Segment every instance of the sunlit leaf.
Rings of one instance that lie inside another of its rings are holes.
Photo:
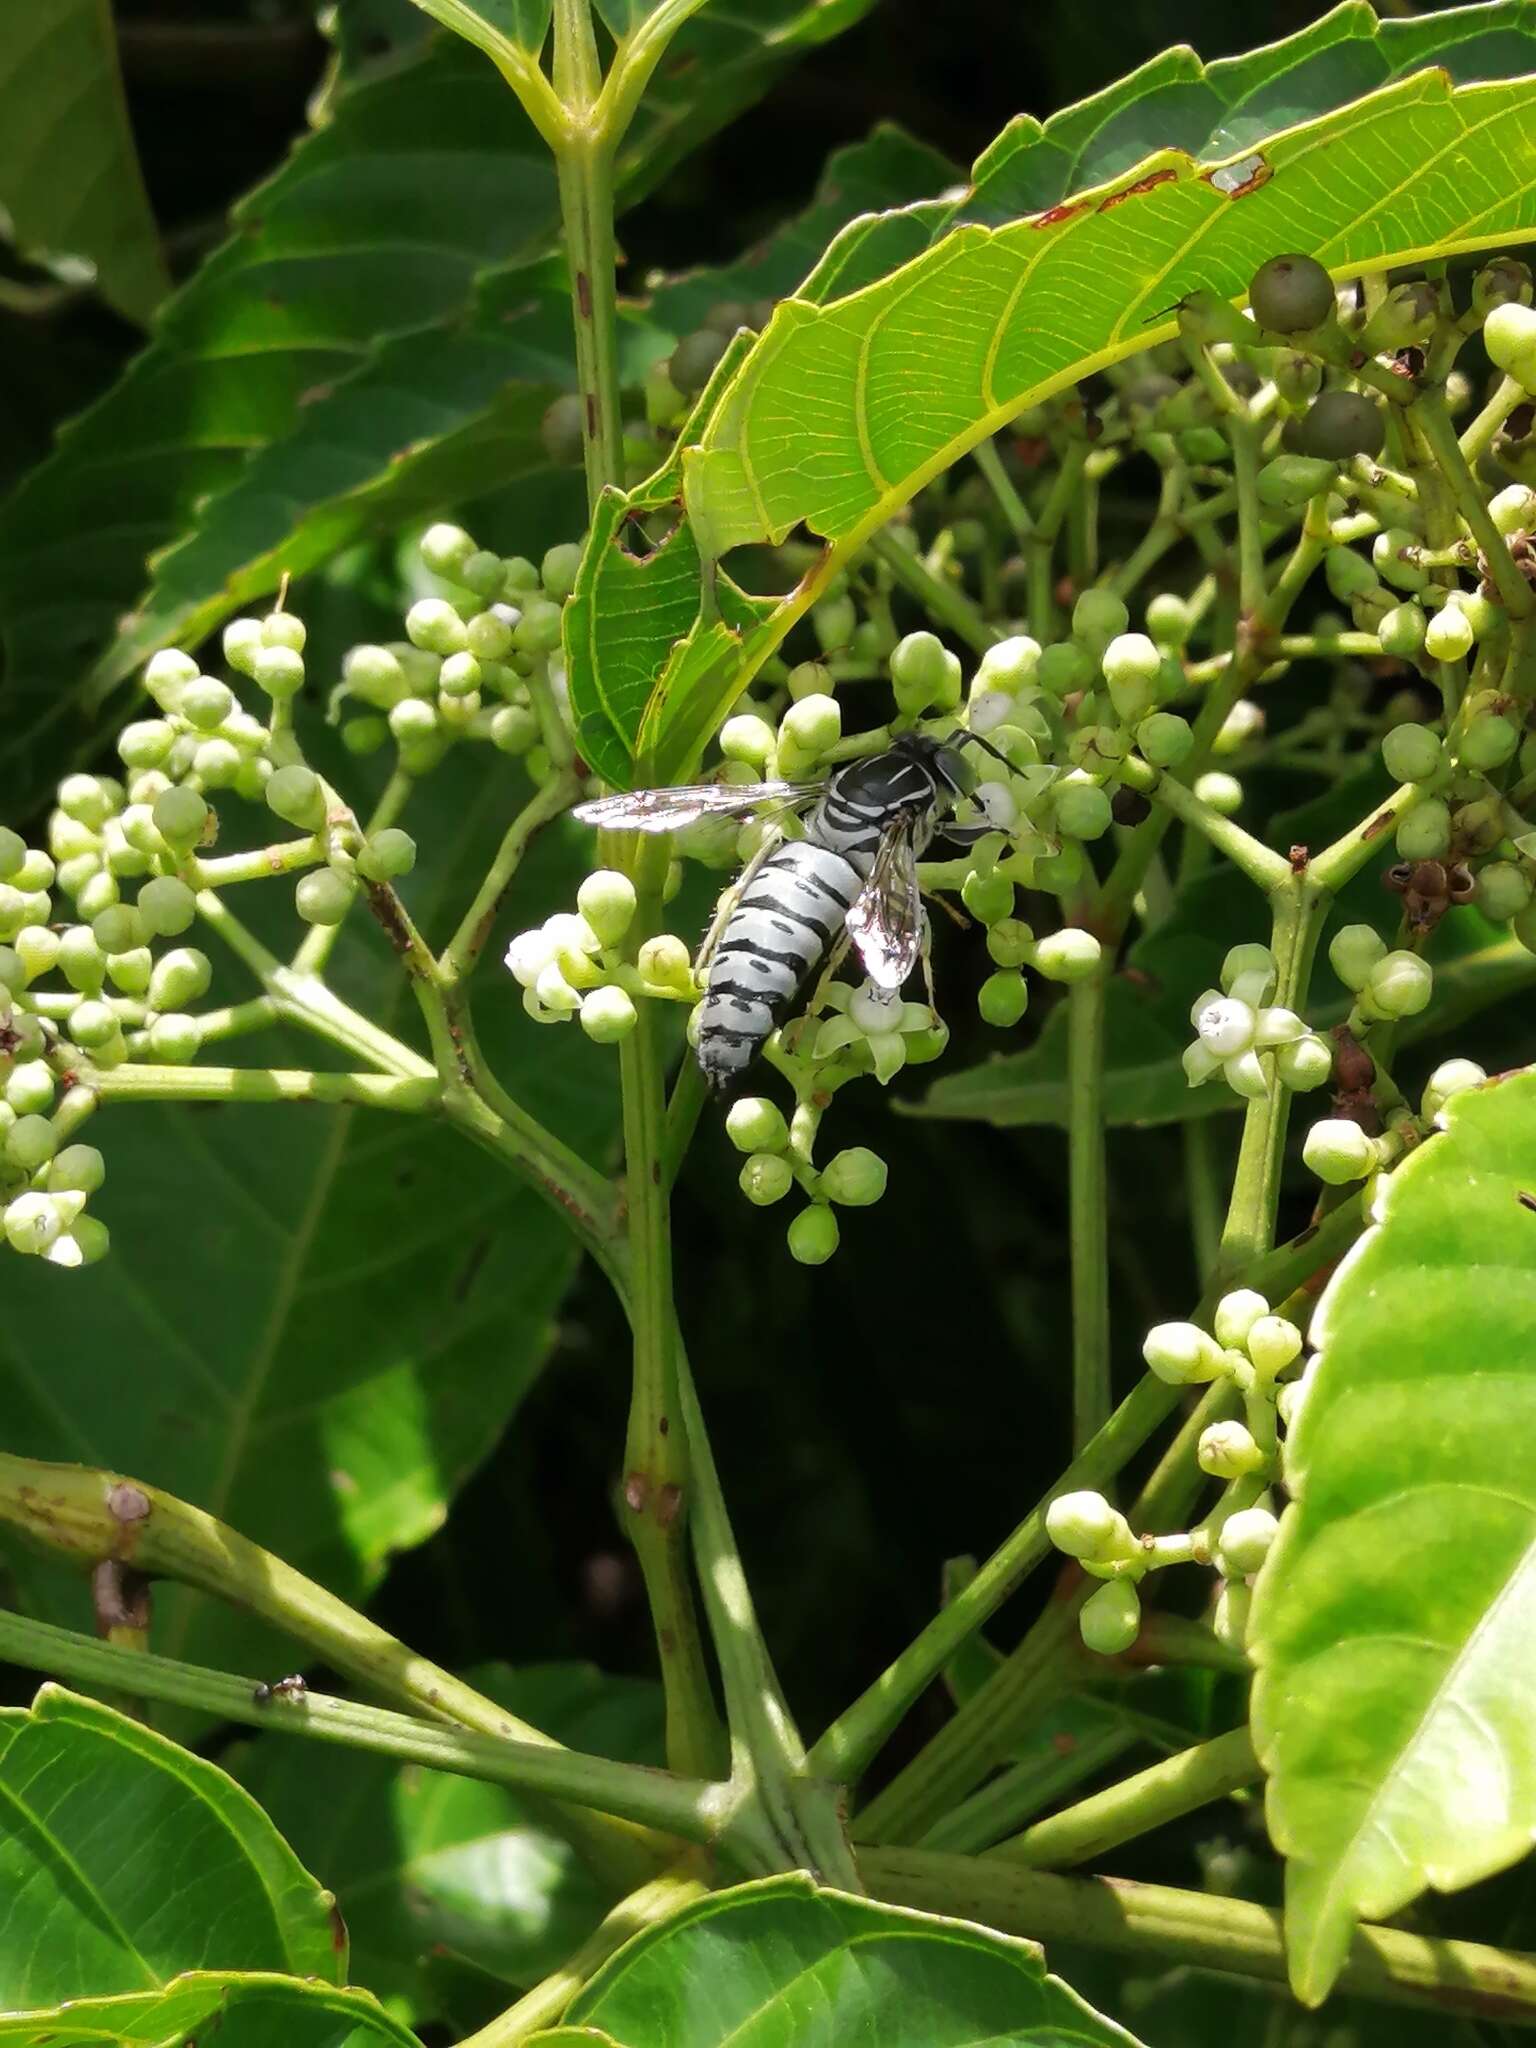
[[[140,1991],[115,1997],[71,1999],[64,2007],[0,2015],[0,2042],[26,2048],[122,2048],[166,2048],[169,2043],[193,2045],[205,2029],[216,2030],[220,2048],[326,2048],[417,2048],[416,2038],[396,2022],[366,1992],[328,1987],[318,1982],[257,1973],[217,1971],[181,1974],[162,1991]]]
[[[1454,1891],[1523,1857],[1536,1834],[1536,1702],[1528,1653],[1536,1617],[1536,1499],[1529,1452],[1536,1421],[1536,1227],[1530,1192],[1536,1155],[1536,1074],[1525,1072],[1452,1099],[1445,1134],[1432,1137],[1384,1182],[1375,1226],[1337,1269],[1312,1324],[1320,1356],[1285,1457],[1292,1502],[1258,1581],[1252,1619],[1254,1738],[1267,1774],[1270,1833],[1287,1858],[1286,1931],[1293,1987],[1308,2004],[1322,2000],[1338,1975],[1357,1919],[1389,1919],[1426,1887]]]

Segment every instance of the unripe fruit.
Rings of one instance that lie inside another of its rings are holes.
[[[932,707],[950,709],[960,702],[963,675],[959,661],[932,633],[921,631],[907,635],[897,643],[890,656],[889,669],[898,705],[910,714]]]
[[[1337,462],[1316,455],[1282,454],[1260,468],[1256,481],[1257,494],[1262,505],[1275,510],[1297,509],[1318,493],[1333,486],[1337,476]]]
[[[616,1043],[632,1033],[638,1022],[638,1015],[633,1001],[624,989],[614,986],[602,986],[592,990],[583,997],[580,1013],[580,1022],[587,1035],[597,1043],[605,1044]]]
[[[1034,681],[1041,657],[1041,645],[1028,635],[1015,635],[991,646],[983,654],[972,685],[972,694],[987,690],[1014,694]]]
[[[1101,837],[1114,820],[1111,799],[1102,787],[1090,781],[1065,783],[1057,788],[1054,799],[1054,816],[1061,832],[1076,840],[1091,841]]]
[[[1082,928],[1067,927],[1038,941],[1035,950],[1034,964],[1039,972],[1049,980],[1068,984],[1085,979],[1098,971],[1102,956],[1102,948],[1097,938]]]
[[[1303,1159],[1308,1168],[1326,1184],[1341,1186],[1366,1177],[1375,1167],[1377,1156],[1375,1145],[1358,1124],[1346,1119],[1325,1119],[1314,1124],[1307,1133],[1303,1146]]]
[[[1098,1492],[1084,1490],[1061,1495],[1049,1503],[1046,1513],[1046,1530],[1051,1543],[1065,1555],[1088,1563],[1128,1557],[1134,1553],[1135,1539],[1123,1515]]]
[[[319,779],[308,767],[293,765],[277,769],[267,782],[263,793],[266,804],[277,816],[307,832],[317,831],[325,822],[326,810],[325,792]]]
[[[201,795],[190,789],[175,787],[165,791],[153,804],[152,818],[155,828],[167,842],[175,846],[190,846],[202,840],[208,817],[208,807]]]
[[[434,598],[416,600],[405,616],[405,631],[412,645],[427,652],[445,656],[464,651],[467,641],[464,622],[455,608],[445,600]]]
[[[1335,310],[1335,295],[1333,283],[1324,267],[1308,254],[1282,254],[1267,260],[1255,273],[1249,288],[1249,301],[1257,325],[1273,333],[1290,334],[1313,330],[1323,324]]]
[[[1415,953],[1396,951],[1387,954],[1371,972],[1365,991],[1370,1000],[1386,1017],[1397,1019],[1419,1014],[1429,1003],[1433,989],[1433,972],[1429,964]]]
[[[1016,968],[1026,964],[1034,951],[1034,937],[1032,928],[1025,922],[1013,917],[1006,917],[987,927],[986,944],[989,956],[997,966],[1004,968]]]
[[[1477,872],[1474,900],[1485,915],[1497,922],[1507,922],[1525,910],[1532,899],[1533,887],[1531,878],[1524,868],[1512,862],[1496,861],[1486,865]]]
[[[825,754],[838,742],[842,730],[841,709],[835,697],[811,695],[797,700],[787,708],[781,724],[781,735],[803,754],[812,758]]]
[[[771,1100],[761,1097],[741,1097],[733,1104],[725,1119],[727,1135],[737,1150],[749,1154],[780,1153],[788,1145],[788,1128],[782,1113]]]
[[[1266,1460],[1251,1432],[1241,1423],[1229,1420],[1212,1424],[1202,1433],[1197,1446],[1197,1462],[1201,1470],[1213,1477],[1228,1479],[1244,1477],[1261,1469]]]
[[[1245,1576],[1260,1569],[1278,1531],[1278,1522],[1272,1512],[1256,1507],[1239,1511],[1229,1516],[1223,1525],[1217,1544],[1217,1561],[1224,1573],[1232,1577]]]
[[[1430,798],[1420,802],[1400,819],[1395,834],[1395,845],[1401,858],[1410,861],[1441,858],[1449,851],[1453,829],[1449,807],[1440,798]]]
[[[1266,1378],[1273,1379],[1299,1355],[1302,1345],[1302,1334],[1292,1322],[1275,1315],[1266,1315],[1257,1320],[1248,1333],[1246,1349],[1257,1371]]]
[[[1461,763],[1480,772],[1486,772],[1502,765],[1513,757],[1520,744],[1520,729],[1507,717],[1498,713],[1473,719],[1463,732],[1459,752]]]
[[[1380,621],[1377,630],[1383,653],[1400,659],[1411,660],[1417,657],[1423,648],[1426,625],[1424,613],[1417,604],[1404,603],[1391,608]]]
[[[1136,730],[1137,745],[1150,766],[1158,768],[1175,767],[1188,756],[1193,744],[1193,731],[1188,721],[1174,713],[1157,712],[1142,720]]]
[[[1427,621],[1425,635],[1425,651],[1432,659],[1440,661],[1455,661],[1463,658],[1474,645],[1474,633],[1471,625],[1459,606],[1448,602]]]
[[[92,922],[92,933],[104,954],[109,956],[127,953],[143,946],[148,935],[143,919],[135,908],[117,903],[101,912]]]
[[[1536,391],[1536,310],[1517,302],[1508,302],[1494,307],[1488,314],[1483,327],[1483,340],[1491,361],[1529,392]]]
[[[1118,1579],[1104,1584],[1086,1601],[1079,1615],[1079,1629],[1084,1646],[1097,1654],[1112,1656],[1129,1649],[1140,1633],[1140,1602],[1135,1587],[1128,1579]]]
[[[1328,389],[1320,394],[1299,422],[1298,437],[1301,453],[1338,462],[1356,455],[1374,457],[1380,453],[1385,440],[1385,423],[1380,405],[1362,393]]]
[[[880,1200],[886,1189],[888,1172],[887,1163],[867,1147],[846,1148],[835,1155],[820,1175],[819,1190],[824,1197],[843,1206],[869,1206]]]
[[[201,1027],[197,1019],[184,1013],[169,1013],[157,1017],[149,1028],[149,1046],[154,1058],[167,1064],[177,1065],[189,1063],[195,1056],[201,1043]]]
[[[786,1196],[795,1182],[788,1160],[769,1152],[761,1152],[748,1157],[740,1170],[738,1184],[746,1198],[756,1206],[769,1206]]]
[[[833,1209],[824,1203],[814,1203],[801,1210],[792,1221],[787,1232],[788,1248],[792,1257],[801,1264],[820,1265],[829,1260],[837,1249],[840,1233],[837,1217]]]
[[[1010,1029],[1021,1020],[1028,1007],[1028,987],[1022,975],[1016,971],[999,970],[984,980],[978,995],[978,1009],[983,1021],[994,1028]]]
[[[77,1192],[86,1195],[96,1192],[105,1181],[105,1163],[101,1152],[90,1145],[77,1143],[64,1147],[53,1156],[47,1178],[47,1190],[52,1193]]]
[[[31,1174],[54,1157],[57,1142],[52,1123],[45,1115],[21,1115],[10,1127],[4,1138],[4,1153],[7,1161],[14,1169]]]
[[[1153,1326],[1143,1341],[1143,1357],[1149,1368],[1168,1384],[1178,1385],[1206,1383],[1216,1378],[1226,1368],[1222,1348],[1207,1332],[1189,1322],[1171,1322]]]
[[[1372,972],[1386,956],[1388,950],[1385,942],[1374,929],[1364,924],[1352,924],[1342,928],[1333,936],[1329,946],[1329,961],[1336,976],[1345,987],[1355,992],[1363,989]]]
[[[1453,1058],[1440,1063],[1426,1082],[1421,1103],[1422,1112],[1426,1120],[1434,1120],[1453,1095],[1484,1084],[1488,1077],[1486,1071],[1473,1061],[1462,1058]]]
[[[809,695],[832,695],[833,685],[830,671],[824,663],[815,660],[801,662],[791,670],[787,679],[787,690],[792,701],[797,701]]]
[[[674,934],[660,934],[646,941],[639,951],[637,967],[644,981],[656,987],[686,990],[692,986],[691,956],[684,942]]]
[[[195,948],[181,948],[165,953],[156,964],[148,991],[150,1006],[157,1011],[166,1012],[180,1011],[206,993],[211,977],[211,966],[206,956]]]
[[[972,868],[962,883],[961,896],[965,906],[983,925],[990,926],[1011,914],[1015,903],[1015,885],[1011,878],[997,871],[985,873]]]
[[[1398,783],[1410,783],[1428,780],[1438,772],[1443,760],[1443,749],[1438,736],[1429,728],[1420,724],[1406,723],[1393,727],[1384,737],[1381,744],[1382,757],[1388,773]]]

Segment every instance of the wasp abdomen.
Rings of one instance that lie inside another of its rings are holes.
[[[870,854],[838,852],[806,839],[781,846],[759,869],[728,921],[710,966],[697,1043],[698,1061],[711,1085],[721,1088],[748,1066],[791,1005],[800,987],[843,929],[848,912],[867,880]]]

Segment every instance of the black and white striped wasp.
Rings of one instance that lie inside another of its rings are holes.
[[[698,967],[708,973],[697,1039],[697,1059],[711,1087],[723,1089],[747,1067],[785,1017],[817,962],[851,942],[875,987],[895,992],[906,982],[922,953],[926,924],[916,863],[938,831],[968,844],[988,827],[945,823],[956,802],[974,793],[977,778],[956,745],[916,733],[901,735],[884,751],[848,761],[816,784],[775,781],[647,789],[582,803],[573,814],[585,823],[612,830],[670,833],[709,816],[748,816],[771,804],[780,812],[806,811],[802,838],[767,838],[734,887],[734,900],[707,937]]]

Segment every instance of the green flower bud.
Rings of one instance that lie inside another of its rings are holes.
[[[1146,605],[1145,622],[1148,633],[1160,649],[1178,651],[1187,644],[1194,627],[1194,619],[1185,600],[1173,593],[1161,592],[1154,595]]]
[[[20,1060],[5,1078],[4,1100],[11,1111],[18,1117],[46,1114],[53,1105],[56,1089],[55,1077],[42,1059]]]
[[[206,955],[193,948],[178,948],[165,953],[156,964],[148,992],[151,1009],[162,1012],[179,1011],[206,994],[211,978],[211,967]]]
[[[1326,270],[1312,256],[1304,254],[1283,254],[1268,259],[1253,275],[1249,289],[1249,302],[1257,325],[1273,333],[1288,334],[1307,332],[1324,324],[1334,314],[1335,300],[1334,286]]]
[[[741,1097],[733,1104],[725,1119],[727,1135],[738,1151],[749,1154],[779,1153],[786,1148],[789,1138],[788,1128],[782,1113],[772,1101],[762,1097]]]
[[[1125,635],[1129,620],[1129,613],[1122,600],[1112,592],[1099,586],[1082,591],[1075,603],[1072,616],[1072,636],[1095,653],[1102,654],[1116,637]]]
[[[991,646],[983,653],[972,686],[972,694],[990,690],[1012,695],[1034,682],[1041,656],[1041,645],[1028,635],[1015,635]]]
[[[1404,550],[1417,549],[1420,543],[1418,535],[1404,528],[1389,528],[1378,534],[1372,543],[1372,561],[1377,573],[1383,581],[1395,588],[1411,593],[1423,590],[1430,579],[1426,569],[1404,558]]]
[[[1426,343],[1435,330],[1440,310],[1438,289],[1429,279],[1414,279],[1393,287],[1367,322],[1360,336],[1360,347],[1370,353],[1394,353]]]
[[[177,710],[181,690],[199,674],[198,665],[179,649],[162,649],[151,658],[144,672],[145,689],[165,711]]]
[[[643,980],[652,987],[685,991],[693,986],[691,956],[685,943],[674,934],[660,934],[646,941],[639,951],[637,966]]]
[[[1273,458],[1260,469],[1256,481],[1257,494],[1261,504],[1275,510],[1296,510],[1318,493],[1332,486],[1337,476],[1337,462],[1321,456],[1286,453]]]
[[[761,1152],[748,1157],[741,1168],[738,1183],[744,1195],[756,1206],[769,1206],[786,1196],[794,1184],[793,1172],[787,1160],[770,1152]],[[820,1263],[820,1260],[811,1260],[807,1263]]]
[[[149,1028],[148,1040],[151,1053],[156,1060],[172,1065],[188,1064],[195,1056],[201,1045],[201,1025],[195,1017],[184,1013],[169,1013],[156,1018]]]
[[[978,1009],[983,1021],[994,1028],[1009,1030],[1021,1020],[1028,1008],[1028,987],[1023,976],[1015,970],[1000,970],[987,977],[978,993]]]
[[[474,542],[462,528],[448,522],[438,522],[430,526],[422,536],[419,546],[423,563],[436,574],[453,579],[474,551]]]
[[[47,1178],[47,1189],[50,1193],[75,1192],[86,1195],[96,1192],[105,1181],[105,1164],[102,1154],[90,1145],[77,1143],[66,1146],[53,1155]]]
[[[275,610],[264,617],[260,625],[262,645],[268,649],[281,648],[301,654],[306,646],[307,632],[303,621],[294,614],[284,610]]]
[[[67,776],[60,784],[58,790],[58,809],[67,817],[91,831],[98,831],[115,810],[111,789],[101,778],[84,773]]]
[[[92,932],[103,953],[109,956],[128,952],[144,945],[148,935],[142,918],[135,908],[119,904],[105,909],[92,922]]]
[[[1339,462],[1356,455],[1379,456],[1385,441],[1385,423],[1381,404],[1362,393],[1327,389],[1318,396],[1299,423],[1298,438],[1300,453]]]
[[[1443,858],[1449,851],[1453,830],[1450,809],[1441,799],[1431,798],[1422,801],[1400,819],[1395,834],[1395,845],[1401,858],[1410,861]]]
[[[388,882],[409,873],[415,865],[417,851],[416,842],[410,834],[399,828],[389,827],[376,832],[366,840],[356,856],[357,869],[364,879],[375,882]]]
[[[781,735],[803,754],[814,759],[827,753],[840,739],[842,730],[841,709],[835,697],[811,695],[793,702],[785,712],[781,725]]]
[[[760,769],[772,755],[776,742],[774,730],[763,718],[754,714],[741,714],[727,720],[719,735],[720,751],[726,759],[741,762]],[[833,701],[829,698],[820,701]]]
[[[1489,501],[1487,511],[1499,533],[1509,537],[1521,531],[1529,531],[1536,526],[1536,493],[1528,484],[1516,483],[1496,493]]]
[[[175,730],[167,720],[149,719],[130,723],[118,737],[117,750],[126,767],[139,770],[158,767],[165,759],[175,741]]]
[[[264,644],[262,622],[249,616],[232,619],[223,629],[222,648],[225,659],[233,669],[248,676],[254,676],[255,661]]]
[[[1149,1368],[1168,1384],[1178,1385],[1206,1383],[1218,1377],[1226,1368],[1222,1348],[1210,1334],[1190,1322],[1170,1322],[1153,1326],[1143,1341],[1143,1357]]]
[[[790,673],[787,680],[787,689],[792,702],[814,695],[830,695],[834,687],[829,668],[821,661],[807,661],[798,664]]]
[[[1438,736],[1428,727],[1420,724],[1407,723],[1394,726],[1384,737],[1381,744],[1382,757],[1388,773],[1398,783],[1413,783],[1429,780],[1439,772],[1443,759],[1443,749]]]
[[[1251,1432],[1240,1422],[1229,1420],[1212,1424],[1202,1433],[1197,1446],[1197,1462],[1201,1470],[1210,1476],[1223,1479],[1240,1478],[1261,1470],[1265,1462],[1264,1456]]]
[[[354,893],[354,884],[330,868],[320,868],[301,877],[295,889],[295,907],[300,918],[311,925],[328,926],[339,924],[348,912]]]
[[[1431,658],[1438,661],[1454,661],[1462,659],[1471,649],[1474,643],[1473,629],[1459,606],[1448,602],[1427,621],[1425,635],[1425,652]]]
[[[1346,1119],[1326,1119],[1311,1125],[1303,1144],[1303,1159],[1308,1168],[1325,1184],[1341,1186],[1366,1177],[1378,1163],[1374,1143],[1358,1124]]]
[[[32,1174],[54,1157],[57,1141],[52,1122],[43,1114],[20,1115],[5,1134],[3,1148],[7,1164],[20,1171]]]
[[[11,946],[0,946],[0,989],[12,994],[20,992],[25,987],[29,977],[21,955]]]
[[[1385,942],[1372,927],[1362,924],[1353,924],[1341,928],[1333,937],[1329,946],[1329,962],[1336,976],[1347,989],[1357,993],[1363,989],[1375,968],[1386,957],[1387,949]]]
[[[426,652],[446,656],[463,651],[467,646],[466,625],[453,605],[437,597],[416,600],[405,616],[405,631],[412,645]]]
[[[48,927],[40,925],[29,925],[21,928],[14,937],[14,949],[28,983],[51,971],[58,962],[61,946],[60,935]]]
[[[438,678],[439,689],[446,698],[461,699],[477,695],[483,678],[480,664],[473,654],[467,651],[448,656],[442,663]]]
[[[1491,361],[1529,392],[1536,391],[1536,310],[1518,302],[1508,302],[1494,307],[1487,315],[1483,329],[1483,340]]]
[[[580,1022],[588,1037],[601,1044],[616,1043],[632,1033],[638,1022],[638,1014],[632,1000],[625,990],[616,986],[600,986],[587,993],[581,1001]]]
[[[71,986],[83,993],[94,993],[100,989],[106,968],[106,956],[90,927],[79,925],[69,928],[60,938],[58,961],[61,970]]]
[[[76,1004],[67,1021],[67,1028],[70,1038],[81,1047],[93,1049],[108,1045],[120,1036],[120,1026],[117,1016],[106,1003],[89,999]]]
[[[931,707],[941,710],[953,709],[962,699],[962,670],[958,659],[931,633],[924,631],[909,634],[897,643],[890,656],[889,669],[897,702],[903,710],[913,715]]]
[[[1395,951],[1387,954],[1371,972],[1365,992],[1377,1009],[1388,1018],[1399,1019],[1418,1014],[1429,1004],[1433,990],[1433,971],[1428,962],[1409,951]]]
[[[989,956],[997,966],[1004,968],[1016,968],[1026,964],[1034,951],[1034,936],[1032,928],[1024,921],[1011,917],[1006,917],[988,926],[985,943]]]
[[[267,782],[263,793],[266,804],[277,816],[307,832],[317,831],[325,822],[327,808],[324,789],[318,777],[309,769],[301,765],[290,765],[276,770]]]
[[[166,790],[155,802],[152,811],[153,824],[164,840],[174,846],[189,846],[199,843],[203,838],[209,814],[208,807],[201,795],[189,789],[178,787]]]
[[[396,740],[403,746],[429,741],[437,736],[439,729],[439,718],[437,708],[426,699],[412,696],[404,698],[392,706],[388,714],[389,727]]]
[[[63,1232],[64,1222],[57,1203],[52,1197],[38,1193],[24,1193],[10,1202],[4,1210],[4,1230],[9,1243],[19,1252],[32,1255],[46,1254]]]
[[[386,710],[410,693],[411,686],[398,656],[389,648],[368,644],[353,647],[343,659],[342,672],[347,688],[352,695],[380,710]]]
[[[11,828],[0,826],[0,881],[10,882],[20,872],[27,857],[28,849],[22,837]]]
[[[1260,1375],[1272,1381],[1300,1354],[1303,1339],[1300,1330],[1290,1321],[1275,1315],[1266,1315],[1257,1320],[1248,1333],[1247,1348],[1251,1360]]]
[[[476,549],[466,558],[457,570],[455,579],[484,599],[497,597],[503,588],[504,578],[504,566],[500,557],[492,551]]]
[[[531,709],[519,704],[509,704],[494,712],[491,723],[491,739],[500,751],[515,757],[527,754],[539,738],[539,727],[537,717]]]
[[[210,676],[200,675],[183,686],[177,709],[195,729],[204,732],[215,732],[237,707],[233,692],[222,681]]]
[[[1178,449],[1188,462],[1211,464],[1226,462],[1230,457],[1231,450],[1225,435],[1217,428],[1209,426],[1198,426],[1181,431],[1176,437]]]
[[[1244,1349],[1250,1331],[1260,1318],[1268,1314],[1270,1304],[1263,1295],[1251,1289],[1237,1289],[1223,1296],[1217,1304],[1213,1319],[1215,1335],[1220,1344],[1233,1349]]]
[[[111,956],[107,963],[107,974],[113,985],[125,995],[139,997],[147,992],[153,965],[153,955],[148,944]]]
[[[289,701],[303,688],[306,671],[301,652],[290,646],[278,644],[263,647],[254,658],[252,672],[258,687],[275,702]]]
[[[559,605],[537,596],[530,596],[521,605],[521,616],[513,631],[514,646],[524,653],[535,656],[547,655],[560,647],[563,615]]]
[[[1242,785],[1235,776],[1219,771],[1208,771],[1197,778],[1194,787],[1195,796],[1223,816],[1232,816],[1241,808],[1243,800]]]
[[[1405,660],[1415,660],[1423,649],[1426,626],[1425,615],[1417,604],[1406,602],[1390,609],[1380,621],[1377,629],[1383,653]],[[1415,729],[1421,731],[1428,729],[1420,727]]]
[[[1473,1061],[1462,1058],[1452,1058],[1441,1063],[1432,1073],[1425,1085],[1421,1105],[1422,1113],[1427,1122],[1435,1120],[1452,1096],[1470,1088],[1482,1086],[1488,1079],[1486,1071]]]
[[[1295,1092],[1307,1092],[1325,1084],[1332,1077],[1333,1057],[1327,1042],[1313,1032],[1276,1048],[1275,1063],[1276,1073],[1285,1086]]]
[[[479,663],[500,663],[511,651],[513,624],[516,616],[509,606],[492,608],[477,614],[468,621],[466,627],[467,653]]]
[[[1272,1512],[1256,1507],[1238,1511],[1228,1517],[1222,1527],[1217,1545],[1217,1562],[1224,1573],[1231,1577],[1241,1577],[1260,1569],[1278,1531],[1278,1522]]]
[[[1148,763],[1155,768],[1174,768],[1187,757],[1193,745],[1193,731],[1187,720],[1173,713],[1157,712],[1142,720],[1136,728],[1136,743]]]
[[[218,789],[232,787],[240,775],[243,763],[239,749],[227,739],[215,737],[200,742],[193,757],[193,770],[207,788]]]
[[[540,574],[545,591],[551,600],[561,604],[570,597],[574,590],[584,551],[580,542],[558,543],[547,550],[542,560]]]
[[[1090,933],[1078,927],[1066,927],[1036,942],[1034,964],[1038,971],[1049,980],[1067,984],[1082,980],[1098,971],[1102,956],[1101,943]]]
[[[847,647],[851,641],[857,626],[857,610],[850,596],[828,597],[812,608],[811,622],[822,651],[831,654]]]
[[[1115,1579],[1099,1587],[1084,1604],[1079,1615],[1079,1630],[1085,1647],[1099,1655],[1113,1656],[1130,1649],[1140,1632],[1140,1602],[1135,1586],[1127,1579]]]
[[[635,914],[637,900],[634,885],[627,876],[617,871],[599,870],[587,876],[577,890],[578,909],[603,947],[617,945],[628,930]]]
[[[888,1169],[885,1161],[865,1147],[852,1147],[838,1152],[820,1174],[819,1191],[824,1198],[843,1206],[869,1206],[879,1201],[886,1190]]]
[[[989,873],[971,869],[962,884],[961,895],[965,907],[983,924],[989,926],[1010,915],[1015,904],[1015,885],[1009,877],[995,870]]]
[[[1459,755],[1462,764],[1480,772],[1491,771],[1513,758],[1520,745],[1521,733],[1519,727],[1508,717],[1498,714],[1475,717],[1466,727],[1460,740]]]
[[[1104,1562],[1128,1558],[1135,1553],[1136,1541],[1125,1518],[1101,1494],[1086,1490],[1061,1495],[1049,1503],[1046,1514],[1046,1530],[1052,1545],[1064,1554],[1084,1562]]]
[[[1092,681],[1093,667],[1090,657],[1082,648],[1069,641],[1061,641],[1043,649],[1036,671],[1036,679],[1041,688],[1057,698],[1063,698],[1088,686]]]
[[[1053,809],[1058,829],[1068,837],[1082,841],[1096,840],[1106,832],[1113,820],[1111,799],[1103,788],[1090,780],[1073,781],[1060,783],[1054,792]]]
[[[1381,587],[1373,568],[1358,554],[1346,547],[1329,548],[1324,560],[1325,577],[1331,594],[1342,603],[1377,592]]]
[[[829,1260],[837,1249],[840,1231],[835,1211],[827,1204],[816,1202],[800,1210],[790,1224],[787,1235],[788,1248],[792,1257],[802,1265],[820,1265]]]
[[[1154,702],[1162,667],[1162,656],[1154,642],[1146,634],[1125,632],[1109,640],[1101,659],[1101,668],[1117,713],[1130,724],[1147,714]]]

